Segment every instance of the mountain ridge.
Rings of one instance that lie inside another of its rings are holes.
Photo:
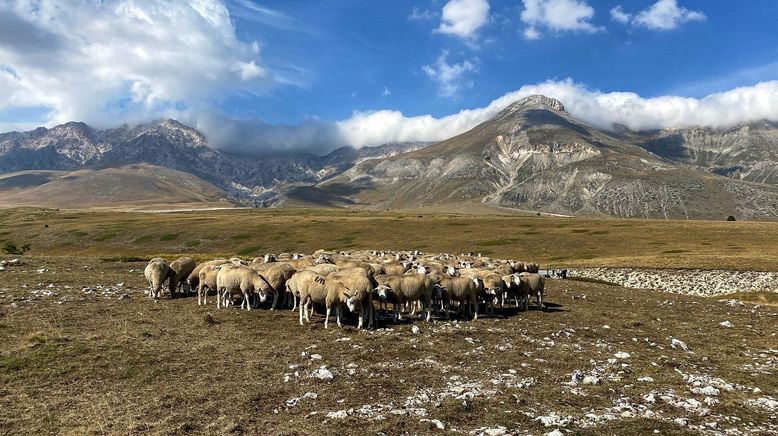
[[[324,156],[292,152],[256,156],[232,154],[211,148],[204,134],[173,119],[100,130],[81,122],[71,122],[53,127],[0,134],[0,172],[31,170],[74,171],[82,168],[115,167],[145,163],[188,173],[218,187],[233,202],[254,205],[277,205],[297,202],[314,203],[320,196],[324,205],[384,208],[404,208],[478,201],[488,205],[543,211],[548,213],[673,218],[713,218],[734,213],[746,218],[776,218],[778,211],[758,201],[778,203],[775,184],[778,180],[778,123],[761,122],[724,129],[691,128],[641,132],[620,129],[612,132],[594,128],[568,113],[561,101],[537,94],[513,102],[489,120],[464,133],[436,143],[393,143],[364,148],[338,147]]]

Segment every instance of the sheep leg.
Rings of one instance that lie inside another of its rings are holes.
[[[363,326],[364,314],[365,310],[364,306],[361,306],[359,311],[358,318],[358,322],[357,329],[361,329]]]
[[[473,298],[472,303],[472,307],[474,311],[473,320],[477,320],[478,318],[478,304],[475,298]]]
[[[544,308],[542,300],[542,294],[543,293],[539,292],[537,294],[537,301],[539,309],[543,312]]]
[[[290,310],[294,311],[297,308],[298,304],[297,298],[295,294],[293,293],[292,292],[293,304],[293,308]]]
[[[274,310],[276,307],[279,297],[279,296],[278,292],[274,292],[273,302],[270,310]]]
[[[246,303],[246,307],[249,312],[251,309],[251,303],[249,294],[246,292],[244,292],[244,300]]]
[[[300,325],[304,325],[304,320],[303,322],[304,316],[305,308],[303,304],[301,303],[299,307],[299,321]]]
[[[340,305],[336,306],[336,320],[338,327],[341,327],[341,319],[342,309]]]
[[[330,306],[327,306],[326,308],[325,325],[325,329],[329,328],[328,327],[328,321],[330,316],[331,310]]]

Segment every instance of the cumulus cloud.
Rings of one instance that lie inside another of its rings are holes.
[[[526,39],[539,39],[542,35],[541,29],[557,32],[568,31],[578,31],[592,33],[603,30],[590,22],[594,15],[594,9],[584,0],[523,0],[524,7],[519,17],[525,26],[522,32]]]
[[[542,94],[560,100],[570,114],[593,126],[610,130],[616,125],[623,125],[636,131],[676,127],[701,126],[719,128],[760,120],[778,121],[778,81],[761,82],[753,86],[736,88],[725,92],[713,93],[701,99],[672,96],[645,98],[633,92],[603,92],[591,89],[570,79],[559,81],[549,81],[523,87],[499,97],[485,107],[466,110],[445,117],[437,118],[427,115],[407,117],[398,111],[355,112],[349,119],[336,123],[340,134],[345,143],[356,147],[377,145],[391,141],[436,141],[443,140],[464,132],[491,118],[514,101],[535,94]]]
[[[472,86],[472,81],[468,81],[465,76],[468,72],[475,71],[476,68],[474,64],[466,60],[460,63],[449,64],[447,60],[448,52],[444,50],[439,56],[434,66],[426,65],[422,67],[422,71],[430,78],[434,80],[438,83],[438,87],[439,95],[443,97],[456,97],[462,88]]]
[[[219,0],[194,0],[175,2],[160,0],[120,0],[108,2],[71,0],[65,8],[57,0],[19,0],[0,3],[0,90],[0,110],[21,110],[32,107],[48,108],[44,125],[76,120],[87,120],[98,125],[137,121],[178,113],[184,109],[207,105],[210,99],[226,91],[262,92],[274,83],[273,75],[261,64],[259,42],[238,40],[227,8]]]
[[[488,0],[450,0],[442,9],[441,21],[437,31],[443,33],[471,41],[477,37],[478,30],[488,22],[490,6]]]
[[[627,13],[620,5],[613,8],[610,12],[613,20],[624,24],[630,24],[637,27],[644,27],[653,30],[671,30],[676,28],[685,22],[698,21],[704,21],[707,17],[703,12],[692,10],[679,6],[676,0],[659,0],[646,9],[635,14]]]

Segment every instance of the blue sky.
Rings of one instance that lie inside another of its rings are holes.
[[[13,0],[0,4],[0,131],[48,126],[75,119],[102,127],[174,116],[204,131],[215,147],[246,150],[289,149],[324,150],[345,144],[364,146],[395,140],[438,140],[459,133],[492,116],[513,100],[539,91],[560,99],[572,114],[604,129],[617,122],[638,129],[703,125],[718,127],[765,118],[778,119],[778,2],[772,0],[726,1],[676,0],[427,0],[415,1],[299,0],[118,0],[106,3],[93,0]]]
[[[466,108],[483,106],[510,90],[551,79],[571,78],[601,91],[632,91],[646,97],[670,94],[697,97],[778,77],[778,1],[749,1],[747,7],[740,1],[707,1],[681,0],[682,7],[705,12],[706,21],[681,23],[676,29],[664,31],[622,25],[611,20],[609,10],[620,4],[627,4],[635,11],[651,6],[654,1],[589,1],[595,12],[592,24],[606,28],[599,32],[557,31],[536,40],[522,38],[521,1],[490,1],[490,21],[480,29],[476,48],[459,38],[436,32],[443,1],[396,1],[388,2],[343,1],[333,2],[287,1],[263,2],[267,6],[290,16],[290,31],[239,18],[236,22],[239,35],[266,42],[262,54],[269,65],[290,63],[305,69],[309,74],[300,77],[301,86],[278,87],[264,105],[240,101],[248,112],[274,122],[294,122],[313,114],[332,121],[347,118],[352,111],[384,108],[401,110],[407,115],[429,114],[441,116]],[[422,67],[433,64],[443,50],[447,50],[449,63],[473,62],[477,71],[466,73],[463,81],[472,81],[454,96],[441,96],[436,82],[423,74]],[[409,19],[414,7],[431,15],[428,19]],[[382,95],[386,87],[392,95]]]

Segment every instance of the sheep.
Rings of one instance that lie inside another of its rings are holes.
[[[506,286],[501,301],[501,307],[504,307],[506,300],[510,304],[510,298],[513,297],[517,308],[522,307],[526,310],[528,302],[527,301],[527,288],[520,286],[520,282],[518,274],[510,274],[502,277]]]
[[[521,292],[526,292],[528,296],[534,295],[537,300],[537,306],[542,312],[544,309],[543,303],[544,283],[544,278],[540,275],[536,273],[523,272],[518,275],[520,282],[519,286],[522,287]]]
[[[261,272],[262,277],[268,282],[274,295],[273,302],[271,306],[271,311],[276,308],[280,294],[283,290],[285,292],[285,284],[287,280],[293,276],[296,271],[292,266],[285,262],[279,262],[275,263],[272,263],[270,267]],[[292,294],[295,306],[296,304],[296,296]]]
[[[196,267],[194,260],[189,257],[182,257],[170,263],[169,282],[169,290],[172,298],[177,292],[183,288],[183,284],[186,283],[189,276]]]
[[[473,319],[477,321],[478,315],[478,303],[477,299],[478,289],[478,278],[460,277],[443,278],[439,284],[444,288],[449,299],[460,302],[460,309],[463,307],[462,304],[467,304],[466,309],[473,314]]]
[[[524,271],[528,272],[529,273],[538,273],[539,271],[539,265],[536,263],[525,263],[524,266]]]
[[[198,264],[190,274],[187,279],[190,289],[197,289],[199,285],[199,273],[202,268],[206,266],[213,265],[219,265],[230,262],[226,259],[217,259],[209,261]]]
[[[359,308],[358,317],[358,329],[362,328],[366,314],[368,319],[368,327],[373,325],[372,306],[372,295],[373,285],[367,277],[357,274],[345,274],[333,273],[326,278],[325,285],[327,292],[326,303],[325,301],[326,309],[325,328],[328,328],[328,321],[333,306],[336,312],[335,316],[338,326],[341,326],[341,322],[342,306],[345,304],[351,312],[356,312]]]
[[[223,306],[227,307],[229,302],[228,297],[235,293],[239,293],[243,295],[242,309],[245,305],[246,310],[251,310],[251,296],[258,292],[262,300],[272,290],[267,281],[256,271],[246,266],[225,266],[221,267],[217,274],[217,288],[220,295],[217,299],[217,309],[221,298]]]
[[[312,271],[306,270],[295,273],[286,283],[287,292],[295,294],[299,294],[299,321],[301,325],[305,325],[303,320],[310,322],[309,313],[306,307],[310,304],[317,303],[324,305],[326,304],[327,291],[325,287],[325,277],[322,276]]]
[[[150,289],[148,294],[150,298],[159,299],[161,296],[162,288],[165,282],[169,278],[170,272],[170,268],[167,262],[162,258],[152,258],[145,268],[144,273],[145,277],[149,284]]]
[[[220,264],[218,265],[205,265],[199,272],[199,283],[197,289],[198,305],[207,305],[207,295],[209,291],[217,292],[218,296],[217,275],[219,271],[224,264]]]
[[[384,270],[383,274],[394,275],[401,275],[405,273],[410,267],[410,263],[406,262],[391,262],[389,263],[385,263],[382,265]]]
[[[500,299],[504,291],[505,284],[499,275],[492,273],[483,274],[481,278],[483,281],[483,289],[482,293],[484,300],[486,311],[491,314],[493,305],[495,299]]]
[[[314,272],[320,275],[325,276],[329,275],[329,274],[338,270],[337,266],[333,264],[329,264],[325,263],[326,264],[319,264],[306,268],[306,269]]]
[[[416,275],[387,276],[383,284],[383,289],[389,288],[395,295],[399,303],[421,301],[423,308],[427,312],[426,321],[431,321],[431,302],[434,295],[440,298],[442,291],[440,285],[436,284],[430,277],[424,274],[414,274]],[[399,321],[401,318],[399,309],[400,305],[395,303],[395,318]],[[416,312],[411,312],[412,315]]]

